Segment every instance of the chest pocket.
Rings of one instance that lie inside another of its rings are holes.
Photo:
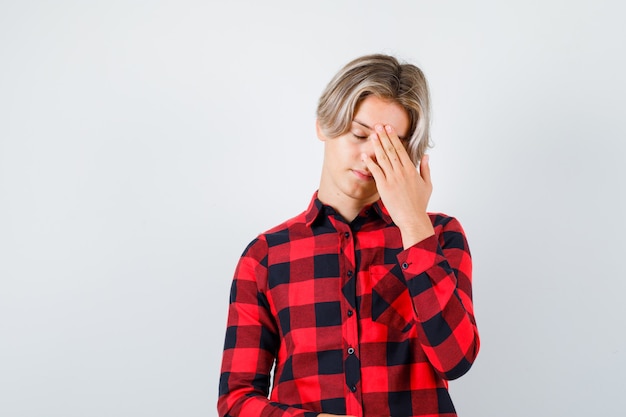
[[[371,303],[371,308],[372,320],[380,324],[383,324],[389,327],[391,331],[406,333],[414,326],[416,318],[411,298],[405,283],[395,274],[402,274],[398,265],[372,265],[369,269],[372,296]]]

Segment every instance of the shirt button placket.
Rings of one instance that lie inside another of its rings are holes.
[[[352,231],[343,229],[340,233],[342,250],[346,264],[344,271],[343,279],[345,287],[342,290],[349,289],[344,295],[347,299],[345,314],[347,318],[344,324],[343,328],[345,332],[344,337],[347,344],[345,352],[347,353],[344,364],[346,383],[348,391],[357,395],[357,396],[350,401],[361,401],[358,397],[358,382],[360,381],[360,362],[354,347],[359,344],[358,325],[358,320],[352,320],[358,316],[355,311],[356,295],[356,271],[353,269],[355,265],[355,251],[356,239]]]
[[[352,309],[350,309],[347,311],[347,315],[350,319],[352,317],[354,313]],[[347,274],[348,279],[352,278],[353,274],[353,272],[352,270],[348,270],[346,276]]]

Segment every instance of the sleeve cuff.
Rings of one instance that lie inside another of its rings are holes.
[[[398,262],[406,279],[420,274],[426,271],[441,262],[444,258],[438,241],[437,235],[435,234],[400,252],[397,256]]]

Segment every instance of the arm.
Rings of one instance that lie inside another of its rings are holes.
[[[237,265],[231,289],[226,333],[219,388],[218,409],[220,417],[297,417],[314,417],[316,413],[268,401],[270,382],[270,374],[280,343],[278,328],[275,319],[270,310],[266,297],[260,289],[267,276],[267,245],[265,241],[258,239],[249,244]]]
[[[412,299],[417,321],[421,327],[424,337],[420,338],[421,347],[436,371],[445,379],[455,379],[467,372],[476,358],[479,348],[479,336],[474,315],[472,296],[472,261],[464,232],[459,222],[455,218],[434,215],[435,234],[419,242],[398,255],[398,260]]]
[[[455,219],[437,215],[432,222],[426,211],[432,188],[427,154],[422,159],[418,172],[392,126],[377,125],[375,134],[371,135],[376,161],[364,154],[362,158],[374,176],[379,194],[401,234],[404,250],[398,256],[399,264],[413,302],[415,317],[422,329],[420,343],[434,369],[445,379],[454,379],[467,372],[479,351],[479,339],[472,305],[471,271],[472,267],[470,253],[462,227]]]

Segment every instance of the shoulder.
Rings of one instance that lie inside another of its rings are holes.
[[[264,251],[266,254],[270,247],[271,248],[292,241],[295,235],[301,232],[302,229],[307,227],[305,216],[306,212],[303,212],[289,219],[258,234],[248,245],[243,252],[243,256],[247,256],[252,252]]]
[[[260,236],[266,239],[271,246],[277,243],[281,243],[281,240],[286,239],[288,240],[289,235],[306,227],[305,211],[261,233]]]

